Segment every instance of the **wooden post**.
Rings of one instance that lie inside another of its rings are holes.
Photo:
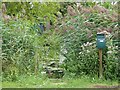
[[[102,49],[99,49],[99,78],[102,78],[103,77],[103,73],[102,64]]]

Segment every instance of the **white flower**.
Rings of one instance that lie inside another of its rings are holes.
[[[115,46],[115,48],[118,48],[118,46]]]
[[[89,42],[82,44],[85,46],[89,46],[93,44]]]
[[[111,46],[108,46],[108,49],[111,49]]]
[[[89,43],[89,45],[92,45],[92,43]]]
[[[111,51],[106,52],[109,54],[113,52]]]
[[[79,54],[82,54],[82,52],[79,52]]]
[[[46,72],[41,72],[41,74],[46,74]]]
[[[84,46],[86,46],[85,42],[83,45]]]
[[[91,51],[87,50],[87,54],[88,53]]]

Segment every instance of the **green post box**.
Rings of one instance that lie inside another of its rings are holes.
[[[98,49],[102,49],[106,47],[106,43],[105,36],[104,34],[97,34],[97,47]]]

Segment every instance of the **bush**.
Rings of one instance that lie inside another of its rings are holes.
[[[30,24],[31,26],[30,22],[24,21],[24,22],[21,20],[17,20],[19,21],[11,21],[7,24],[5,24],[1,27],[3,27],[2,32],[2,42],[3,40],[2,47],[2,68],[3,72],[12,75],[10,74],[14,72],[19,74],[20,73],[26,73],[28,71],[33,71],[32,69],[33,65],[30,63],[33,63],[33,60],[32,60],[34,56],[33,53],[34,53],[33,48],[34,48],[33,44],[32,44],[34,40],[34,36],[30,35],[29,30]],[[16,71],[17,69],[17,73]]]
[[[105,78],[114,79],[118,80],[118,76],[119,78],[118,73],[118,66],[119,68],[118,63],[118,46],[116,46],[113,44],[113,40],[110,38],[111,36],[107,38],[107,42],[108,40],[107,45],[108,47],[107,56],[104,55],[104,59],[105,63],[103,63],[104,65],[104,74]]]
[[[3,40],[2,47],[2,64],[3,78],[6,78],[6,80],[17,80],[17,76],[23,74],[30,74],[34,73],[35,74],[41,72],[41,66],[43,62],[47,62],[51,60],[52,59],[58,59],[59,53],[59,39],[60,41],[58,34],[57,36],[53,30],[49,30],[44,32],[41,34],[39,34],[38,30],[40,29],[37,27],[34,29],[30,27],[34,25],[34,24],[27,20],[22,21],[22,19],[18,19],[17,21],[12,21],[14,20],[9,21],[9,23],[1,24],[3,29],[2,30],[2,42]]]
[[[74,16],[70,16],[68,15],[64,20],[60,27],[60,30],[64,32],[62,35],[63,39],[63,43],[62,46],[63,50],[66,50],[66,52],[61,52],[65,58],[64,62],[64,66],[67,71],[73,73],[75,73],[75,75],[87,75],[94,76],[98,75],[99,67],[98,55],[98,51],[96,48],[96,36],[97,32],[103,32],[103,31],[107,32],[110,36],[107,37],[107,43],[113,43],[109,40],[115,40],[118,38],[113,38],[114,34],[119,30],[114,28],[118,27],[117,20],[118,19],[114,17],[113,12],[115,15],[115,12],[114,11],[110,11],[107,9],[105,9],[106,8],[100,6],[97,10],[94,9],[95,5],[92,9],[92,7],[88,7],[84,8],[84,6],[81,11],[78,15]],[[104,75],[106,79],[117,79],[118,77],[117,67],[118,63],[118,59],[116,54],[114,53],[118,51],[116,50],[118,49],[114,50],[116,46],[112,44],[107,44],[108,48],[104,49],[103,52],[103,63]],[[103,12],[99,9],[104,9],[108,12]],[[109,47],[112,47],[112,50],[110,51]],[[106,52],[111,52],[111,54],[110,55]],[[111,18],[113,17],[114,19]],[[115,74],[112,74],[113,73]]]

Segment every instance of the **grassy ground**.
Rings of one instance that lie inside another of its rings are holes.
[[[17,81],[13,82],[10,82],[6,81],[2,82],[2,87],[5,88],[93,88],[104,87],[113,86],[117,86],[118,84],[118,82],[116,81],[102,80],[95,78],[97,79],[92,78],[84,77],[86,76],[79,78],[64,77],[61,79],[50,79],[45,77],[37,76],[39,77],[29,76],[20,76]]]

